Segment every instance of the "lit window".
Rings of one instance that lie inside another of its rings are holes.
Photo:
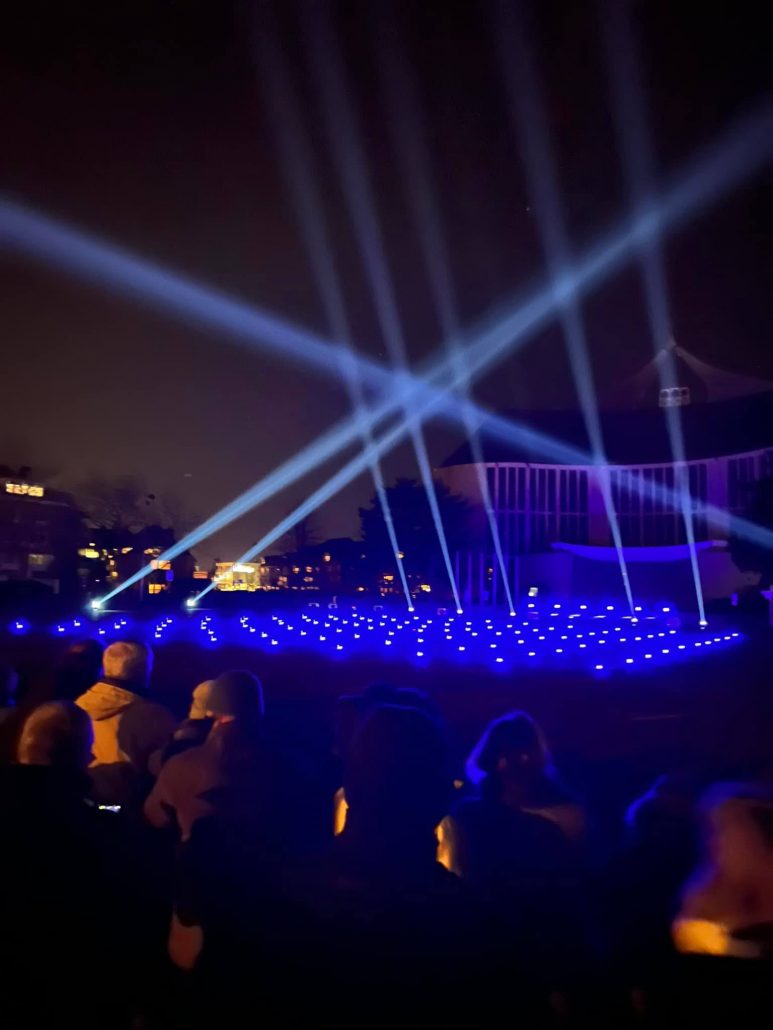
[[[331,554],[327,553],[323,555],[323,561],[327,563],[331,562]]]
[[[52,563],[54,559],[53,555],[34,553],[28,555],[28,565],[30,569],[43,570],[47,569]]]
[[[42,498],[45,492],[43,487],[21,483],[6,482],[5,487],[7,493],[17,495],[24,495],[37,498]]]

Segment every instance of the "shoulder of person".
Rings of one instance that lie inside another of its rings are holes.
[[[136,694],[137,700],[133,703],[142,708],[145,715],[152,714],[157,717],[171,721],[176,728],[179,724],[179,719],[175,717],[169,708],[153,698],[140,694]]]
[[[167,778],[174,777],[185,771],[198,767],[208,760],[209,754],[204,745],[198,745],[170,757],[164,764],[159,775]]]

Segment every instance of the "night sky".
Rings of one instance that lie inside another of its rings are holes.
[[[3,25],[1,188],[6,195],[324,334],[325,321],[268,121],[257,61],[256,33],[268,32],[261,2],[24,3]],[[4,387],[0,418],[1,463],[27,463],[55,484],[70,487],[94,473],[141,475],[152,491],[177,495],[192,518],[207,516],[346,413],[345,391],[307,372],[22,259],[0,252]],[[510,123],[486,4],[423,0],[388,6],[417,81],[460,311],[467,323],[540,281],[545,269]],[[652,0],[633,5],[658,171],[667,174],[765,96],[770,84],[769,35],[762,23],[762,5],[742,2],[707,4]],[[760,175],[674,236],[665,249],[676,340],[697,356],[731,370],[773,379],[771,178]],[[601,31],[602,5],[574,0],[542,0],[533,7],[534,36],[573,244],[580,248],[625,213],[627,192],[615,134]],[[362,0],[333,6],[354,103],[368,158],[411,359],[420,362],[441,342],[415,234],[391,146],[377,70],[381,5]],[[272,41],[279,39],[303,107],[358,346],[372,356],[385,354],[325,138],[301,40],[313,1],[281,0],[272,7]],[[652,351],[636,266],[614,277],[583,306],[601,396],[648,361]],[[559,332],[551,329],[479,384],[476,397],[496,408],[572,406],[574,390]],[[234,557],[335,469],[331,466],[293,487],[196,550],[201,559]],[[356,508],[373,490],[364,476],[320,512],[319,531],[327,536],[357,532]],[[416,474],[410,450],[403,447],[384,463],[387,476]],[[427,435],[437,465],[460,439],[434,428]]]

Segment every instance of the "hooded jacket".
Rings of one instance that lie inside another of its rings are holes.
[[[97,789],[98,800],[113,803],[123,803],[129,782],[147,771],[150,755],[166,745],[176,726],[176,719],[166,708],[132,690],[129,683],[107,679],[98,682],[76,700],[76,704],[90,716],[94,732],[93,759],[91,766],[92,778]]]

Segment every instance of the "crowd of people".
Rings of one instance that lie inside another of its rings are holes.
[[[69,647],[51,677],[50,699],[31,709],[20,701],[14,669],[0,665],[0,764],[2,1025],[10,1027],[55,1026],[138,1028],[327,1020],[511,1018],[521,1025],[697,1025],[698,1014],[730,997],[734,1011],[766,989],[773,950],[773,790],[761,783],[705,786],[686,774],[662,776],[629,807],[617,847],[599,855],[588,829],[594,812],[557,773],[542,730],[526,712],[509,712],[489,725],[464,765],[455,768],[451,735],[435,702],[419,691],[379,683],[337,701],[329,760],[320,766],[292,756],[267,732],[262,685],[251,671],[227,671],[196,686],[183,722],[157,700],[151,649],[143,643],[82,641]]]

